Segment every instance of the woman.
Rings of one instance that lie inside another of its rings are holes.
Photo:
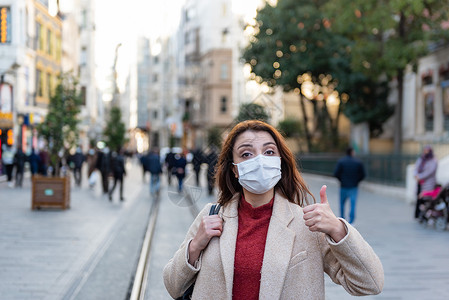
[[[426,192],[430,192],[434,190],[436,185],[436,173],[438,165],[438,162],[434,156],[432,147],[430,145],[426,145],[423,149],[421,156],[417,160],[415,164],[414,175],[417,182],[417,200],[415,210],[415,218],[418,218],[420,214],[419,206],[424,202],[421,198],[421,194]]]
[[[164,269],[164,281],[169,294],[176,299],[194,282],[193,299],[324,299],[324,271],[328,274],[334,282],[340,284],[352,295],[378,294],[382,291],[384,280],[383,268],[380,261],[372,249],[349,223],[335,216],[327,203],[326,186],[321,187],[320,194],[321,202],[310,204],[308,200],[315,200],[299,173],[293,156],[279,132],[268,124],[258,121],[245,121],[237,125],[228,135],[219,158],[216,175],[219,191],[219,202],[223,207],[219,215],[208,216],[211,203],[201,211],[191,226],[183,243]]]

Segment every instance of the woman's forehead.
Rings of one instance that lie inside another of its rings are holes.
[[[244,144],[249,144],[253,146],[255,146],[262,145],[266,143],[271,142],[276,143],[271,135],[271,134],[266,131],[257,131],[247,130],[239,135],[236,139],[234,146],[234,148],[236,148]]]

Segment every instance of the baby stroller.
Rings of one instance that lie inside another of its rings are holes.
[[[421,203],[419,206],[420,213],[419,216],[419,221],[424,224],[434,226],[438,230],[445,230],[449,221],[449,183],[443,187],[441,185],[437,185],[434,190],[421,193],[419,199]]]

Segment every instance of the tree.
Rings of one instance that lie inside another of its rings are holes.
[[[238,116],[236,117],[236,121],[239,122],[247,120],[259,120],[267,122],[269,119],[269,117],[263,106],[260,105],[255,103],[245,103],[240,106]]]
[[[54,93],[51,95],[48,107],[48,112],[43,122],[37,126],[37,130],[46,142],[49,150],[50,163],[54,170],[56,176],[60,176],[60,167],[63,158],[67,156],[69,150],[76,146],[79,138],[78,127],[79,120],[77,116],[80,111],[80,107],[82,102],[78,86],[78,81],[71,74],[65,74],[58,78],[59,81]]]
[[[120,108],[114,106],[111,109],[109,119],[107,122],[103,135],[105,136],[105,141],[107,145],[110,149],[115,151],[119,151],[121,147],[125,144],[126,140],[125,136],[126,132],[125,124],[122,121],[122,114]]]
[[[287,118],[281,121],[280,121],[277,127],[278,129],[285,137],[290,138],[297,138],[301,136],[303,131],[302,128],[301,124],[298,120],[291,118]]]
[[[395,2],[400,1],[366,1],[358,0],[356,4],[348,0],[331,1],[327,0],[279,0],[276,6],[267,5],[258,11],[256,22],[253,26],[254,35],[243,54],[243,60],[251,66],[254,78],[257,82],[272,86],[278,85],[283,87],[284,91],[296,91],[299,96],[300,105],[304,119],[303,129],[310,150],[312,147],[312,133],[321,137],[320,143],[330,140],[335,147],[338,143],[338,123],[342,112],[354,123],[368,122],[371,134],[375,136],[382,131],[382,124],[393,114],[392,107],[387,102],[388,86],[384,84],[392,78],[375,76],[364,68],[370,65],[384,71],[386,65],[376,65],[377,54],[370,62],[360,59],[360,53],[369,52],[382,47],[375,47],[377,39],[373,38],[361,41],[352,33],[355,27],[359,26],[369,32],[378,32],[382,26],[362,26],[354,14],[360,12],[356,8],[367,2],[366,7],[371,6],[372,10],[376,9],[377,17],[372,17],[373,11],[366,17],[367,23],[374,22],[380,23],[384,22],[383,8],[377,7],[372,3]],[[327,99],[333,90],[338,91],[341,100],[335,117],[331,118],[327,110]],[[304,75],[309,76],[315,91],[314,95],[304,95]],[[305,103],[313,103],[314,119],[310,122],[311,117],[306,114]],[[399,53],[403,48],[391,48]],[[315,125],[310,133],[310,123]],[[416,42],[416,47],[421,48],[420,42]],[[416,7],[418,1],[412,1]]]
[[[326,3],[326,13],[335,31],[355,42],[351,49],[351,65],[354,70],[361,72],[374,81],[384,80],[389,81],[396,79],[398,91],[398,97],[395,109],[395,127],[394,146],[395,152],[400,152],[402,140],[402,117],[403,95],[403,83],[406,67],[411,64],[415,69],[417,60],[428,52],[430,44],[448,39],[449,33],[443,26],[449,19],[449,6],[446,1],[398,0],[381,1],[377,0],[337,0]]]
[[[256,22],[253,26],[254,35],[251,39],[242,56],[245,62],[251,66],[254,78],[257,82],[266,84],[271,87],[276,86],[281,86],[285,92],[294,91],[298,94],[303,117],[303,129],[309,149],[312,149],[312,135],[309,129],[310,118],[307,114],[305,101],[311,102],[314,108],[315,124],[314,130],[330,136],[337,140],[338,135],[332,133],[337,131],[339,118],[331,119],[327,109],[326,101],[335,88],[337,82],[335,76],[342,61],[347,60],[347,45],[351,42],[341,36],[336,35],[331,31],[330,23],[324,16],[321,8],[328,1],[299,0],[279,0],[275,7],[268,4],[258,11]],[[315,88],[316,93],[308,96],[304,85],[306,81],[314,86],[323,87],[319,91]],[[343,81],[344,77],[337,80]]]
[[[222,131],[220,128],[216,127],[211,127],[208,131],[207,139],[208,143],[208,145],[212,145],[219,149],[221,148],[222,140]]]

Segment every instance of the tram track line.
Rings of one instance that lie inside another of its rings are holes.
[[[150,264],[150,259],[151,245],[154,232],[156,225],[157,218],[159,210],[160,202],[160,196],[156,196],[152,204],[150,215],[146,232],[144,239],[140,256],[137,266],[132,288],[129,300],[144,300],[146,288],[147,286],[148,272]]]

